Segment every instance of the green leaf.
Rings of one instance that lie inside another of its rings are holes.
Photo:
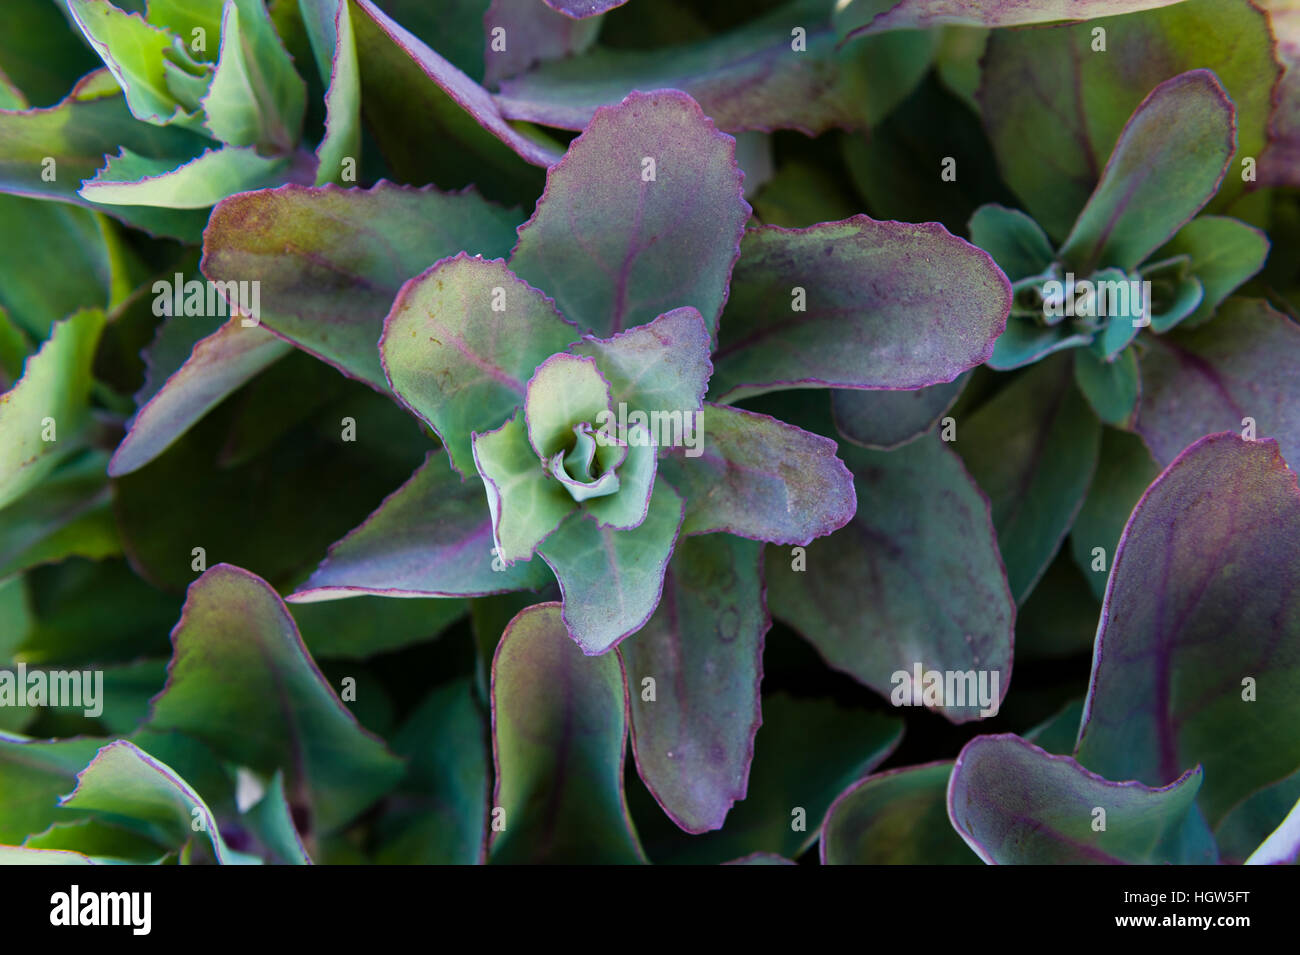
[[[681,524],[683,509],[681,497],[664,482],[658,482],[650,499],[645,520],[633,530],[620,530],[600,526],[597,521],[584,514],[572,515],[538,547],[538,553],[555,574],[563,595],[563,621],[576,644],[588,655],[602,654],[645,625],[659,602],[664,576]]]
[[[651,321],[668,306],[697,308],[713,335],[727,295],[727,282],[750,209],[742,195],[742,176],[736,165],[734,139],[718,131],[696,102],[677,90],[662,90],[651,93],[633,93],[617,105],[600,108],[560,161],[548,171],[546,188],[532,217],[519,229],[519,240],[509,264],[520,277],[551,294],[564,315],[585,330],[606,336]]]
[[[1113,360],[1100,359],[1091,349],[1081,348],[1074,351],[1074,367],[1075,379],[1085,397],[1097,415],[1104,423],[1123,428],[1130,424],[1135,412],[1140,386],[1138,360],[1134,349],[1126,348]]]
[[[1218,216],[1201,216],[1184,226],[1156,256],[1161,259],[1182,255],[1190,255],[1190,270],[1200,281],[1204,291],[1202,299],[1194,311],[1180,322],[1182,328],[1192,328],[1209,320],[1226,297],[1259,272],[1269,254],[1270,244],[1268,237],[1261,231],[1235,219]]]
[[[1063,262],[1085,276],[1104,266],[1132,270],[1169,239],[1211,200],[1223,179],[1236,146],[1234,105],[1213,72],[1203,69],[1184,73],[1158,85],[1134,112],[1121,133],[1100,180],[1060,251]]]
[[[496,651],[492,672],[492,717],[496,782],[492,805],[504,813],[504,827],[492,834],[491,858],[494,863],[637,863],[645,860],[628,814],[623,792],[623,773],[626,743],[626,690],[621,661],[616,653],[594,658],[583,655],[568,637],[557,603],[544,603],[523,610],[508,626]]]
[[[453,467],[463,475],[474,472],[470,433],[498,428],[524,401],[526,384],[549,355],[564,351],[578,336],[576,330],[564,320],[547,297],[520,279],[500,260],[487,261],[462,252],[439,262],[403,286],[386,319],[379,350],[389,384],[401,402],[432,427],[448,449]]]
[[[27,362],[24,375],[17,384],[0,398],[0,433],[6,437],[0,452],[0,508],[6,507],[45,478],[62,459],[78,447],[84,428],[88,425],[94,351],[105,322],[102,311],[86,310],[54,324],[50,339]]]
[[[1102,600],[1121,534],[1129,516],[1143,493],[1159,473],[1160,469],[1138,436],[1114,429],[1105,429],[1102,435],[1097,470],[1071,531],[1071,550],[1076,564],[1087,579],[1097,600]],[[1099,555],[1094,552],[1099,546],[1103,552]]]
[[[524,408],[529,442],[538,458],[548,461],[572,441],[572,430],[575,425],[596,422],[599,415],[610,410],[610,387],[598,369],[594,359],[558,353],[540,363],[528,384]]]
[[[329,84],[325,99],[326,115],[326,132],[316,151],[318,163],[315,185],[344,181],[347,170],[346,163],[350,160],[353,166],[352,181],[361,158],[361,96],[360,73],[349,7],[345,0],[331,0],[324,5],[327,12],[331,5],[337,8],[333,20],[328,23],[328,35],[330,68],[325,77]],[[319,17],[320,3],[309,3],[303,12],[309,8]]]
[[[969,227],[971,242],[989,253],[1012,282],[1043,273],[1055,259],[1055,253],[1046,234],[1034,220],[1023,212],[995,204],[987,204],[979,207],[971,217]]]
[[[380,655],[437,638],[468,612],[467,601],[454,599],[389,599],[377,596],[358,596],[348,600],[313,603],[295,603],[291,610],[305,643],[314,658],[358,660]]]
[[[310,808],[313,830],[331,831],[346,823],[394,785],[401,776],[401,765],[379,740],[361,728],[313,663],[283,602],[260,578],[229,565],[219,563],[192,584],[180,622],[172,634],[175,651],[166,687],[157,698],[147,727],[152,730],[172,729],[206,742],[224,759],[268,775],[279,769],[285,773],[292,804]]]
[[[168,88],[164,66],[168,59],[168,53],[174,51],[175,36],[153,26],[138,14],[125,12],[106,0],[66,0],[76,24],[122,88],[131,113],[138,119],[156,125],[165,125],[183,117],[183,112]]]
[[[821,833],[821,862],[827,865],[955,865],[976,864],[980,861],[963,842],[947,817],[946,791],[954,763],[946,761],[891,770],[867,777],[843,792],[829,809]]]
[[[475,475],[462,482],[440,453],[433,453],[406,483],[392,494],[362,524],[330,548],[329,554],[311,577],[290,596],[295,603],[367,594],[394,597],[478,596],[543,587],[553,579],[542,560],[507,565],[493,554],[493,527],[482,482]]]
[[[168,160],[149,160],[123,149],[121,156],[110,157],[105,168],[80,188],[79,195],[91,202],[112,206],[148,206],[175,209],[206,209],[231,195],[281,183],[289,169],[288,159],[264,157],[252,148],[226,147],[209,151],[176,167]]]
[[[111,495],[106,476],[107,456],[101,452],[89,452],[55,471],[24,497],[20,513],[9,513],[0,528],[0,579],[41,564],[59,561],[71,556],[81,556],[96,560],[121,553],[111,506]]]
[[[1194,802],[1207,774],[1198,766],[1158,790],[1133,782],[1113,782],[1086,770],[1069,756],[1054,756],[1012,734],[977,737],[964,747],[953,770],[948,797],[950,819],[968,845],[987,864],[1204,864],[1218,861],[1214,842]],[[1105,811],[1104,827],[1099,826],[1098,808]]]
[[[631,695],[632,744],[638,772],[667,815],[684,831],[695,833],[721,828],[731,807],[746,794],[754,737],[762,720],[759,697],[764,636],[772,624],[763,597],[761,545],[729,535],[719,534],[680,539],[669,565],[659,606],[642,631],[620,645]],[[646,699],[647,679],[653,681],[654,692]]]
[[[1083,500],[1096,465],[1102,427],[1072,383],[1074,379],[1059,357],[1039,363],[1019,376],[967,420],[959,421],[956,447],[976,481],[988,495],[1011,590],[1018,604],[1024,601],[1062,543]]]
[[[45,830],[54,822],[76,818],[72,813],[58,808],[58,798],[74,789],[77,772],[89,762],[102,743],[89,739],[37,740],[0,732],[0,843],[19,844],[28,836]]]
[[[497,430],[473,435],[473,453],[475,466],[487,490],[487,499],[492,521],[494,555],[508,566],[517,561],[528,561],[538,547],[576,507],[574,498],[543,469],[542,461],[530,445],[522,415],[516,413]]]
[[[290,57],[276,33],[262,0],[230,0],[225,7],[221,32],[220,58],[207,95],[203,102],[206,126],[217,139],[235,147],[254,147],[283,154],[292,151],[301,136],[307,86],[295,71]]]
[[[296,830],[285,794],[283,772],[277,771],[262,798],[244,813],[243,819],[257,837],[274,855],[278,861],[290,864],[313,864],[311,859]]]
[[[369,189],[310,188],[295,186],[231,197],[214,208],[205,237],[202,271],[212,281],[260,281],[262,325],[316,357],[386,393],[388,388],[377,347],[386,317],[402,284],[439,260],[465,251],[491,257],[507,255],[515,239],[516,214],[487,202],[472,191],[452,195],[380,183]]]
[[[882,4],[861,0],[850,0],[838,8],[842,11],[837,22],[847,39],[888,31],[953,26],[1013,27],[1067,20],[1087,20],[1105,16],[1124,14],[1169,5],[1180,0],[1021,0],[1017,2],[1002,0],[977,0],[971,3],[954,3],[949,0],[901,0]]]
[[[64,807],[94,813],[112,821],[137,824],[158,835],[163,843],[177,849],[188,846],[195,837],[195,831],[204,833],[218,864],[245,864],[258,862],[257,858],[231,851],[221,836],[215,816],[197,792],[172,769],[128,741],[120,740],[103,747],[78,775],[76,789],[59,803]],[[195,830],[194,821],[201,823]]]
[[[988,690],[991,700],[970,699],[948,702],[937,711],[955,723],[995,714],[1010,683],[1014,606],[1000,560],[986,502],[959,460],[933,435],[889,453],[845,449],[852,468],[859,507],[845,528],[810,545],[801,556],[774,547],[768,551],[767,573],[768,593],[773,615],[795,627],[831,666],[887,697],[897,692],[899,671],[910,679],[917,664],[924,670],[971,671]]]
[[[893,450],[915,440],[930,431],[958,398],[970,377],[970,373],[965,373],[951,382],[908,391],[873,391],[838,389],[831,391],[832,412],[836,430],[847,440],[862,447],[881,450]]]
[[[487,838],[487,813],[492,765],[487,721],[474,697],[470,680],[458,679],[431,692],[392,739],[393,751],[408,759],[408,773],[396,792],[407,799],[380,819],[380,845],[375,859],[382,864],[476,864],[483,860]]]

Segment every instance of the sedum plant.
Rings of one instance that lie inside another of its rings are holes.
[[[1121,0],[994,2],[777,0],[751,5],[520,0],[8,0],[0,72],[0,862],[216,864],[734,863],[739,864],[1287,864],[1300,852],[1300,490],[1292,466],[1300,452],[1296,27],[1281,1]]]

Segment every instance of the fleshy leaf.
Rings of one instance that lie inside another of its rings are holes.
[[[88,865],[101,864],[81,853],[69,850],[42,849],[0,845],[0,865]]]
[[[562,351],[578,337],[576,330],[564,321],[548,298],[514,275],[501,259],[488,261],[462,253],[441,261],[403,285],[385,321],[379,350],[387,379],[399,400],[433,428],[448,449],[454,469],[466,475],[474,471],[470,434],[498,428],[525,399],[525,385],[547,357]]]
[[[229,0],[224,9],[219,59],[208,93],[203,102],[206,125],[219,140],[236,147],[256,147],[284,154],[295,148],[301,133],[306,97],[306,85],[294,69],[292,60],[278,37],[262,0]]]
[[[54,324],[51,336],[37,353],[28,358],[22,379],[0,398],[0,433],[6,438],[0,452],[0,508],[7,506],[41,481],[67,454],[76,449],[89,418],[89,399],[92,386],[92,361],[105,321],[102,311],[86,310]]]
[[[164,65],[176,39],[166,31],[154,27],[138,14],[125,12],[106,0],[66,0],[76,24],[122,88],[131,111],[137,119],[161,126],[177,118],[180,108],[168,87]]]
[[[36,565],[64,560],[72,555],[97,559],[120,554],[121,550],[111,509],[111,495],[105,475],[106,454],[91,450],[50,474],[23,497],[21,508],[15,507],[0,522],[0,580]]]
[[[598,339],[588,335],[570,349],[572,354],[592,357],[610,386],[611,408],[616,409],[621,402],[631,411],[680,413],[684,416],[700,409],[711,372],[709,330],[700,313],[692,306],[666,312],[647,324],[634,327],[611,338]]]
[[[382,182],[367,190],[292,186],[230,197],[214,209],[204,237],[203,273],[214,282],[260,281],[261,321],[268,329],[320,359],[386,393],[388,389],[376,344],[381,336],[384,318],[403,283],[439,260],[463,251],[497,257],[509,252],[517,217],[469,192],[451,195],[428,189],[417,190]]]
[[[147,727],[152,730],[175,730],[208,743],[222,758],[268,775],[284,770],[291,804],[310,809],[312,830],[330,831],[345,823],[390,789],[401,776],[401,765],[380,740],[364,730],[339,699],[311,659],[282,600],[260,577],[221,563],[208,570],[190,588],[180,622],[171,635],[175,649],[166,687],[155,700]]]
[[[661,461],[661,471],[688,502],[683,534],[701,534],[721,531],[756,540],[804,545],[843,526],[853,514],[855,503],[852,477],[836,453],[835,441],[761,414],[706,402],[696,447],[671,448]]]
[[[572,514],[537,550],[558,580],[563,598],[563,620],[576,644],[588,655],[601,655],[646,624],[659,602],[665,574],[681,524],[683,511],[682,499],[663,481],[657,482],[644,519],[635,529],[625,530],[602,527],[587,514]]]
[[[832,408],[836,430],[849,441],[866,448],[891,450],[908,443],[930,431],[957,399],[970,376],[967,372],[951,382],[908,391],[833,390],[831,394]]]
[[[1104,596],[1108,577],[1124,527],[1134,507],[1152,481],[1158,476],[1160,469],[1138,436],[1114,429],[1104,429],[1102,436],[1097,469],[1070,533],[1071,550],[1076,564],[1088,580],[1095,597],[1100,601]]]
[[[217,331],[196,343],[190,356],[140,408],[109,464],[108,473],[115,477],[131,473],[156,458],[209,411],[241,386],[288,353],[292,346],[259,327],[244,327],[242,318],[234,317]],[[183,323],[191,320],[182,316],[169,321]]]
[[[41,832],[57,821],[76,817],[57,807],[58,798],[74,789],[76,773],[88,763],[100,746],[100,742],[86,739],[38,740],[0,732],[0,843],[18,844],[30,835]]]
[[[596,40],[601,21],[593,19],[580,21],[556,12],[533,0],[492,0],[482,18],[484,32],[489,39],[483,55],[485,60],[485,82],[492,87],[502,79],[517,75],[539,62],[561,59],[587,49]],[[496,27],[504,28],[506,42],[500,46],[490,41]]]
[[[618,493],[592,499],[584,503],[584,510],[595,519],[600,527],[627,530],[639,527],[648,515],[657,472],[657,453],[656,438],[639,424],[629,429],[626,441],[626,457],[618,466],[614,475],[618,480]],[[622,450],[621,444],[613,443],[605,446],[609,453],[616,453]]]
[[[1276,93],[1276,108],[1270,119],[1268,149],[1261,158],[1260,181],[1266,185],[1300,187],[1300,17],[1292,0],[1259,0],[1257,5],[1268,13],[1270,28],[1276,39],[1276,56],[1284,68]]]
[[[313,30],[320,30],[323,35],[319,38],[330,66],[323,78],[329,83],[325,98],[326,116],[326,133],[316,150],[318,162],[316,185],[344,182],[348,162],[359,163],[361,151],[361,110],[360,73],[349,6],[345,0],[332,0],[324,6],[322,17],[320,4],[311,4],[312,11],[302,8],[305,17],[316,16],[320,21],[308,25],[309,36],[316,50],[317,37]],[[336,9],[331,18],[328,12],[331,5]]]
[[[970,851],[948,820],[946,790],[954,763],[940,762],[891,770],[867,777],[842,793],[830,807],[821,831],[820,852],[823,865],[899,864],[904,865],[977,864],[980,860]]]
[[[1264,865],[1295,864],[1300,856],[1300,802],[1297,803],[1280,825],[1244,862],[1248,865]]]
[[[754,737],[761,721],[759,695],[764,637],[771,623],[763,598],[761,545],[728,535],[711,535],[680,540],[669,566],[659,607],[643,629],[620,646],[631,695],[632,743],[639,775],[671,819],[684,831],[696,833],[720,828],[733,804],[745,797]],[[655,691],[648,701],[645,697],[646,679],[652,680]]]
[[[1116,554],[1099,625],[1087,705],[1076,753],[1082,764],[1109,777],[1140,780],[1150,785],[1166,785],[1179,773],[1178,764],[1201,763],[1207,771],[1199,800],[1212,826],[1239,800],[1300,768],[1300,736],[1261,731],[1261,727],[1295,725],[1300,694],[1300,489],[1273,441],[1247,442],[1230,433],[1203,437],[1181,454],[1152,484],[1130,517]]]
[[[96,813],[110,820],[135,822],[149,825],[175,850],[185,846],[194,838],[194,820],[203,822],[198,831],[205,832],[216,861],[221,864],[247,864],[257,859],[232,851],[221,836],[216,817],[196,791],[171,768],[126,740],[119,740],[102,748],[78,776],[76,789],[59,803],[64,807]]]
[[[954,454],[933,435],[891,452],[845,451],[853,470],[859,507],[847,527],[808,547],[801,564],[784,550],[770,549],[767,564],[768,593],[773,615],[795,627],[831,665],[887,697],[897,692],[899,671],[911,681],[916,665],[928,670],[973,672],[977,678],[969,690],[988,689],[987,716],[997,712],[1010,681],[1015,608],[1004,575],[986,502]],[[937,710],[953,723],[979,719],[986,701],[968,698],[959,705],[954,700]]]
[[[492,804],[505,812],[505,828],[493,834],[490,857],[494,863],[638,863],[645,859],[627,811],[623,787],[627,716],[626,689],[622,665],[617,653],[594,658],[582,654],[567,635],[558,604],[544,603],[525,609],[510,622],[501,638],[492,665],[492,718],[496,780]]]
[[[1213,841],[1193,802],[1207,775],[1199,766],[1186,772],[1163,788],[1153,789],[1136,782],[1114,782],[1086,770],[1069,756],[1054,756],[1014,735],[978,736],[964,747],[954,766],[948,796],[949,815],[960,836],[988,864],[1201,864],[1217,862]],[[1097,827],[1098,809],[1104,810],[1105,828]]]
[[[1158,462],[1166,466],[1188,445],[1205,434],[1223,430],[1276,438],[1288,460],[1300,461],[1300,385],[1294,357],[1300,347],[1300,327],[1262,300],[1233,298],[1221,305],[1214,320],[1193,330],[1146,337],[1148,347],[1141,360],[1142,397],[1135,427]]]
[[[647,50],[597,49],[567,60],[551,63],[504,82],[497,101],[506,118],[570,129],[582,129],[600,106],[615,104],[631,90],[678,89],[695,98],[720,127],[726,131],[796,129],[812,137],[833,127],[859,128],[875,124],[903,99],[925,73],[933,45],[932,37],[917,32],[877,38],[849,49],[839,51],[828,4],[819,0],[802,0],[783,4],[730,31],[691,42]],[[803,28],[803,50],[793,48],[794,28]]]
[[[994,204],[986,204],[977,209],[969,223],[971,242],[988,253],[1012,282],[1043,273],[1055,259],[1055,253],[1047,236],[1036,222],[1023,212]]]
[[[524,408],[529,443],[539,459],[548,461],[558,452],[566,450],[574,439],[574,425],[596,422],[601,413],[610,410],[610,388],[593,359],[566,354],[556,354],[542,361],[527,384]]]
[[[1194,70],[1172,78],[1157,86],[1132,115],[1122,131],[1099,182],[1060,251],[1062,260],[1081,274],[1088,274],[1105,265],[1131,270],[1174,235],[1215,195],[1236,146],[1234,105],[1211,70]]]
[[[1126,348],[1113,360],[1100,359],[1091,349],[1081,348],[1073,351],[1075,379],[1092,408],[1103,422],[1123,428],[1130,422],[1135,411],[1140,387],[1138,360],[1134,349]]]
[[[876,6],[860,0],[851,0],[843,9],[841,28],[849,38],[896,30],[921,29],[945,26],[981,27],[1011,27],[1071,20],[1086,20],[1156,8],[1180,2],[1180,0],[1027,0],[912,0],[899,0],[883,12],[875,13]]]
[[[864,215],[796,230],[768,226],[746,232],[734,274],[727,313],[722,322],[719,348],[715,353],[711,394],[730,400],[774,390],[811,386],[908,390],[949,381],[988,358],[1005,325],[1011,302],[1010,285],[988,254],[955,237],[940,225],[874,221]]]
[[[1192,314],[1182,320],[1181,328],[1191,328],[1212,318],[1220,303],[1239,286],[1259,272],[1268,256],[1270,244],[1266,235],[1258,229],[1232,218],[1216,216],[1201,216],[1184,226],[1159,253],[1160,258],[1190,255],[1190,270],[1201,282],[1204,292],[1200,303]]]
[[[530,165],[546,168],[559,158],[558,152],[523,135],[505,120],[489,92],[382,11],[372,0],[348,0],[360,69],[363,114],[395,176],[409,182],[433,182],[444,188],[457,188],[473,181],[491,194],[516,192]],[[429,149],[430,143],[441,143],[441,148]]]
[[[273,777],[262,798],[242,815],[242,819],[278,862],[295,865],[311,865],[312,860],[297,831],[284,790],[283,772],[277,771]]]
[[[601,14],[624,4],[628,0],[543,0],[548,7],[567,16],[577,19],[587,18]]]
[[[1284,779],[1259,790],[1235,806],[1215,828],[1215,838],[1219,845],[1221,863],[1236,864],[1245,862],[1287,818],[1296,801],[1300,799],[1300,770]]]
[[[538,456],[529,443],[522,414],[517,412],[498,429],[473,435],[473,457],[475,468],[486,486],[494,544],[494,555],[508,566],[516,562],[529,560],[537,548],[575,508],[575,500],[560,483],[546,473]]]
[[[751,210],[743,198],[733,139],[719,132],[690,97],[673,89],[631,94],[618,105],[600,108],[560,162],[548,170],[546,189],[532,217],[519,229],[519,239],[509,265],[521,278],[551,293],[563,314],[584,329],[606,336],[651,321],[668,307],[694,306],[704,317],[712,335],[727,297],[727,279],[737,256],[740,237]]]
[[[441,452],[431,453],[409,481],[392,494],[362,524],[333,546],[314,574],[288,598],[297,603],[368,594],[393,597],[438,597],[477,596],[542,587],[552,579],[542,561],[535,560],[510,566],[494,561],[492,524],[482,483],[475,475],[463,481],[451,470]]]
[[[126,151],[120,157],[111,157],[107,166],[81,188],[80,195],[89,201],[112,206],[150,206],[175,209],[206,209],[232,194],[276,185],[283,180],[289,164],[285,159],[261,156],[252,148],[226,147],[209,151],[177,167],[168,160],[147,160]]]
[[[1212,70],[1235,106],[1238,158],[1261,156],[1272,104],[1270,95],[1279,75],[1267,16],[1254,4],[1232,0],[1188,0],[1126,16],[1038,29],[992,31],[984,55],[979,99],[983,118],[1004,178],[1030,213],[1056,241],[1065,238],[1091,194],[1130,116],[1154,88],[1180,73],[1201,68]],[[1211,209],[1221,210],[1241,195],[1247,185],[1239,175],[1226,176]],[[1105,31],[1106,52],[1094,51],[1098,29]],[[1184,184],[1162,179],[1162,187],[1182,190]],[[1191,214],[1182,200],[1182,218]]]
[[[990,499],[995,527],[1011,590],[1018,604],[1024,601],[1064,540],[1088,489],[1099,451],[1101,426],[1074,385],[1069,369],[1059,356],[1036,364],[958,425],[957,447],[971,474]]]

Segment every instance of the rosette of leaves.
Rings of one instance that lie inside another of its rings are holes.
[[[1099,417],[1106,423],[1129,427],[1135,418],[1140,389],[1139,332],[1162,335],[1181,325],[1189,328],[1212,320],[1220,303],[1262,268],[1269,246],[1262,231],[1227,216],[1194,218],[1216,195],[1236,148],[1233,104],[1212,71],[1198,70],[1175,76],[1154,89],[1131,116],[1119,138],[1096,187],[1061,247],[1054,251],[1044,230],[1026,214],[995,205],[979,208],[969,224],[973,241],[992,254],[1012,281],[1015,295],[1007,330],[999,339],[988,365],[999,370],[1017,369],[1064,349],[1075,349],[1075,379]]]

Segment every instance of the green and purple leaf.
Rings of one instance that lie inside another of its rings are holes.
[[[752,210],[742,197],[742,174],[736,166],[734,138],[719,132],[693,99],[677,90],[649,93],[633,93],[616,106],[600,108],[560,162],[547,171],[547,186],[532,217],[522,226],[509,265],[518,276],[552,295],[562,313],[582,328],[605,337],[650,321],[670,308],[695,307],[704,317],[712,334],[716,331],[742,232]]]
[[[773,390],[808,387],[907,390],[948,382],[991,356],[995,340],[1004,330],[1011,303],[1011,286],[988,254],[934,224],[879,222],[863,216],[801,229],[763,227],[745,232],[713,363],[712,394],[727,402]]]
[[[1206,768],[1199,802],[1213,826],[1241,799],[1300,768],[1300,737],[1267,729],[1296,724],[1300,711],[1300,489],[1273,441],[1247,442],[1231,433],[1205,436],[1182,453],[1148,489],[1126,525],[1111,572],[1096,641],[1091,682],[1076,754],[1084,765],[1111,778],[1134,779],[1156,786],[1171,783],[1185,765],[1200,764]]]
[[[732,805],[746,796],[754,736],[761,722],[759,694],[764,636],[772,624],[764,602],[761,544],[717,534],[680,540],[668,568],[659,605],[645,628],[619,646],[629,685],[633,750],[639,775],[667,815],[685,832],[697,833],[721,828]]]
[[[878,13],[879,5],[858,0],[851,0],[840,15],[840,29],[846,32],[846,39],[895,30],[925,29],[948,26],[999,28],[1065,21],[1079,21],[1140,11],[1175,4],[1182,0],[899,0]]]
[[[619,655],[585,656],[568,636],[557,603],[542,603],[522,611],[507,626],[493,659],[491,689],[495,787],[493,795],[494,818],[501,813],[503,826],[493,832],[489,858],[495,863],[637,863],[646,861],[627,811],[623,785],[627,724],[627,688]]]
[[[836,429],[846,440],[868,449],[893,450],[928,433],[958,398],[970,375],[966,372],[951,382],[908,391],[832,390],[831,395],[832,412]]]

